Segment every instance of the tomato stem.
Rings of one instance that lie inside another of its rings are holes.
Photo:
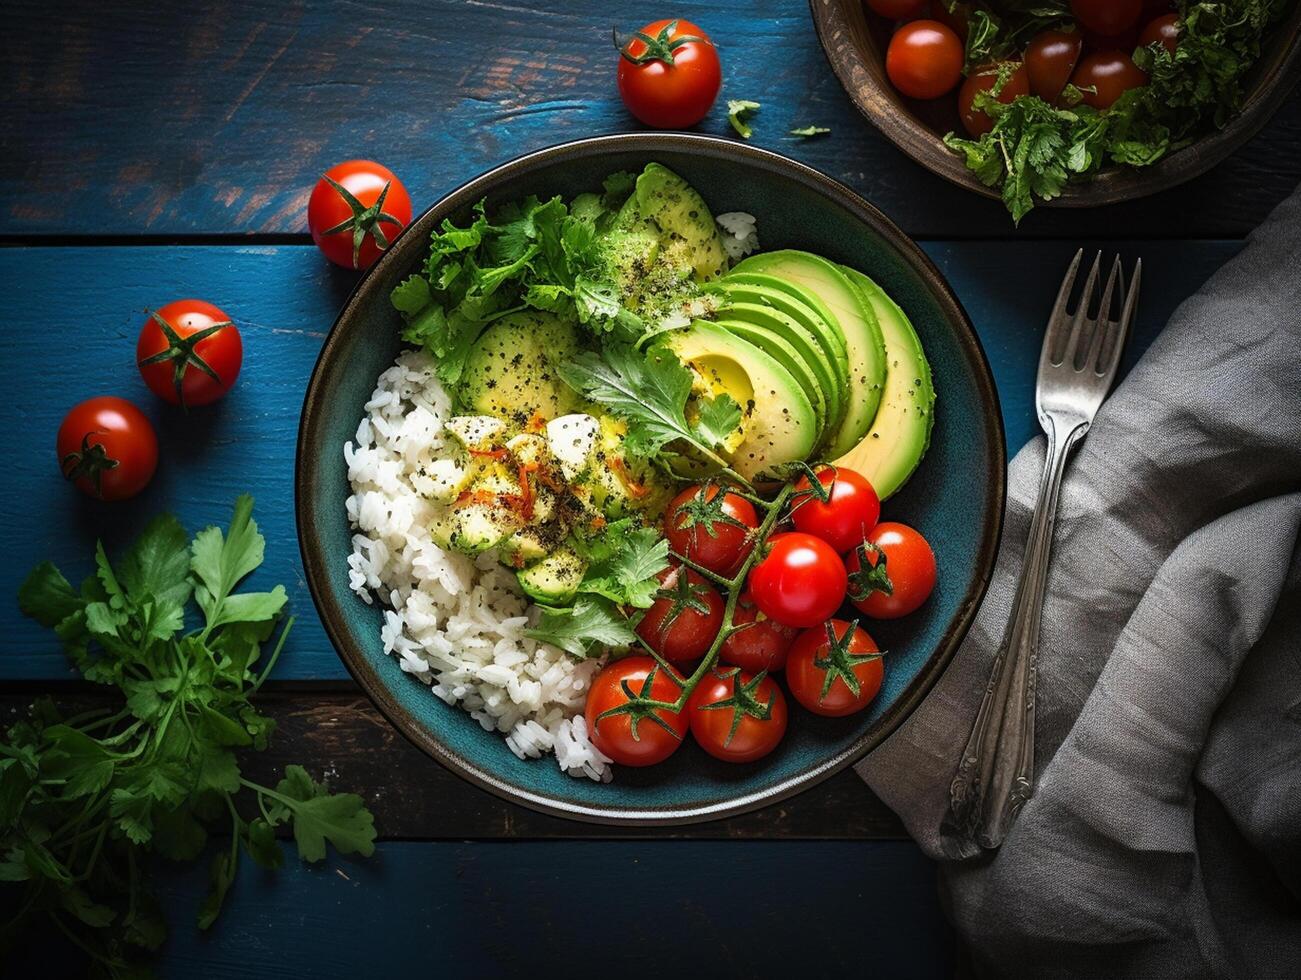
[[[180,406],[187,409],[183,386],[185,371],[192,366],[208,376],[220,386],[223,381],[218,374],[196,351],[197,345],[220,331],[234,325],[229,320],[213,324],[186,337],[182,338],[172,325],[155,310],[149,315],[157,323],[169,345],[163,350],[138,362],[140,368],[159,363],[173,362],[173,383]]]
[[[616,28],[612,28],[612,40],[621,57],[635,65],[641,65],[654,61],[659,61],[671,67],[676,64],[676,51],[688,43],[709,43],[705,38],[692,35],[683,35],[672,39],[672,35],[677,29],[679,21],[673,20],[667,24],[653,37],[641,31],[634,32],[628,40],[620,41]],[[645,46],[645,51],[638,55],[631,54],[629,48],[634,41],[639,41]]]

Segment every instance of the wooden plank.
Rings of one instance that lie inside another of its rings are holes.
[[[311,183],[329,164],[362,155],[381,159],[401,175],[420,208],[472,175],[525,151],[586,135],[638,128],[617,97],[609,28],[635,29],[649,13],[633,0],[593,0],[536,6],[491,0],[397,0],[381,7],[340,0],[308,4],[229,4],[201,11],[181,1],[122,7],[106,18],[98,5],[10,0],[0,44],[0,87],[10,95],[0,128],[6,155],[0,170],[0,235],[302,233]],[[710,32],[723,51],[725,82],[720,102],[698,129],[731,135],[725,116],[726,98],[758,100],[754,143],[794,156],[852,185],[916,236],[1006,237],[1013,229],[1001,205],[958,189],[916,166],[855,112],[824,59],[805,3],[791,0],[687,0],[673,9]],[[1023,222],[1021,235],[1241,237],[1301,180],[1301,99],[1291,99],[1264,131],[1226,162],[1184,188],[1131,204],[1090,211],[1043,210]],[[803,142],[787,135],[792,127],[811,123],[833,127],[831,136]]]
[[[9,283],[6,330],[0,332],[0,377],[10,398],[15,422],[0,429],[0,454],[10,471],[0,490],[0,552],[7,556],[0,573],[0,596],[12,596],[30,567],[48,557],[74,576],[87,574],[96,536],[111,549],[126,543],[156,512],[171,508],[191,530],[226,519],[236,494],[250,490],[257,499],[256,515],[268,539],[267,562],[254,581],[286,584],[298,622],[275,675],[281,679],[347,679],[312,609],[300,563],[294,529],[292,494],[295,438],[301,397],[321,341],[352,281],[349,274],[326,264],[311,246],[14,248],[0,250],[0,280]],[[998,383],[1010,447],[1019,448],[1036,430],[1031,398],[1042,324],[1074,242],[1035,243],[944,242],[925,245],[969,310],[986,347]],[[132,364],[134,341],[146,309],[187,294],[212,299],[236,319],[244,336],[246,359],[238,386],[222,403],[184,415],[159,403],[144,387]],[[58,473],[52,446],[59,422],[69,406],[94,394],[118,394],[134,400],[156,421],[164,456],[154,483],[138,498],[120,505],[99,504],[69,490]],[[1129,361],[1148,344],[1173,309],[1239,246],[1231,242],[1132,242],[1124,250],[1145,259],[1144,294]],[[25,619],[8,600],[0,608],[0,679],[54,679],[70,677],[66,662],[49,634]]]
[[[370,860],[341,860],[332,855],[317,868],[300,865],[286,844],[286,867],[272,876],[244,862],[217,925],[201,935],[191,921],[206,889],[206,863],[156,869],[158,891],[172,927],[157,965],[159,977],[331,978],[434,976],[490,978],[527,977],[606,980],[611,976],[697,976],[707,967],[724,976],[878,976],[912,980],[953,977],[955,937],[942,920],[933,869],[913,844],[905,842],[729,842],[603,842],[384,844]],[[66,942],[37,931],[9,964],[13,976],[75,976],[79,971]]]
[[[845,771],[801,795],[754,812],[723,820],[672,828],[631,828],[605,827],[548,816],[505,801],[473,785],[439,765],[401,736],[360,692],[280,687],[263,695],[259,704],[277,723],[276,735],[267,751],[241,753],[241,765],[248,777],[271,786],[282,777],[285,765],[302,764],[317,778],[327,778],[332,785],[361,794],[374,814],[382,839],[396,840],[666,838],[725,839],[902,839],[907,836],[897,818],[852,771]],[[59,703],[70,713],[103,704],[105,696],[79,686],[58,696]],[[24,714],[32,697],[25,684],[23,693],[0,694],[0,725]]]

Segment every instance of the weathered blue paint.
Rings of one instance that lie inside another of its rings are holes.
[[[0,597],[12,597],[26,571],[44,557],[53,559],[71,575],[87,574],[95,536],[103,535],[110,549],[127,541],[155,512],[171,508],[190,529],[226,519],[236,494],[250,490],[258,500],[254,514],[268,537],[267,562],[255,581],[287,584],[298,621],[275,676],[281,679],[345,679],[346,673],[322,632],[303,581],[294,528],[292,494],[295,439],[302,392],[324,335],[353,278],[324,262],[313,247],[236,247],[29,248],[0,250],[0,280],[9,285],[0,349],[0,377],[11,405],[11,422],[0,430],[0,454],[9,469],[0,489],[0,555]],[[968,309],[986,348],[1000,392],[1009,447],[1013,452],[1037,431],[1032,409],[1033,378],[1042,323],[1074,243],[940,242],[925,246]],[[184,415],[154,398],[140,380],[133,364],[134,341],[147,309],[189,294],[208,298],[236,319],[245,341],[245,366],[234,392],[216,406]],[[53,443],[59,422],[69,406],[95,394],[119,394],[139,404],[157,425],[164,455],[154,483],[136,500],[112,506],[91,501],[66,486],[58,473]],[[1143,255],[1146,269],[1138,326],[1128,359],[1131,363],[1178,304],[1239,246],[1230,242],[1133,242],[1125,245],[1126,255]],[[57,679],[72,675],[51,635],[20,616],[11,598],[0,603],[0,679]]]
[[[610,27],[627,32],[660,15],[685,16],[709,32],[722,50],[724,91],[699,131],[727,134],[726,99],[757,100],[764,106],[754,118],[754,143],[792,155],[851,184],[916,236],[975,238],[1012,234],[1003,206],[950,185],[916,165],[858,115],[825,62],[805,0],[684,0],[667,8],[626,0],[580,0],[535,4],[498,0],[397,0],[379,5],[330,0],[309,3],[117,5],[109,18],[98,4],[11,0],[6,4],[0,88],[8,96],[0,127],[6,157],[0,169],[0,234],[154,234],[302,232],[310,187],[320,172],[337,161],[366,156],[383,161],[403,179],[421,208],[467,177],[523,152],[576,137],[639,128],[618,99]],[[1257,138],[1201,179],[1144,201],[1092,211],[1036,211],[1023,223],[1022,234],[1061,237],[1096,235],[1239,237],[1301,180],[1301,100],[1291,99]],[[832,127],[832,134],[801,142],[788,130],[813,123]]]
[[[161,977],[304,977],[352,980],[362,977],[544,977],[589,978],[694,977],[706,970],[719,976],[882,977],[936,980],[954,975],[954,938],[941,917],[933,869],[911,842],[553,842],[540,843],[385,842],[368,861],[330,857],[318,867],[299,864],[291,843],[284,843],[285,867],[271,875],[244,861],[217,925],[204,935],[192,923],[207,886],[207,862],[159,868],[157,885],[172,928],[156,967]],[[55,940],[11,966],[13,976],[72,976],[71,963],[58,958],[69,944]]]

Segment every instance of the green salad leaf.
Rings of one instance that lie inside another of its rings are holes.
[[[264,749],[275,725],[251,701],[276,661],[293,620],[286,621],[265,664],[259,662],[287,602],[284,588],[242,592],[239,587],[263,562],[265,541],[252,517],[253,500],[240,496],[227,529],[208,527],[191,538],[170,515],[153,520],[116,563],[98,545],[94,572],[77,591],[51,562],[38,564],[18,590],[21,611],[57,633],[73,663],[87,679],[116,688],[112,704],[67,717],[48,700],[37,701],[26,718],[10,725],[0,751],[0,880],[24,883],[28,893],[10,930],[34,915],[50,915],[109,975],[127,975],[139,967],[139,952],[157,949],[167,934],[160,906],[149,891],[145,868],[152,854],[184,862],[198,858],[222,826],[230,834],[210,863],[211,889],[197,916],[201,928],[214,922],[237,872],[241,848],[267,868],[281,863],[274,828],[291,826],[302,860],[322,859],[327,840],[343,853],[371,854],[375,837],[373,819],[359,796],[333,793],[293,765],[273,790],[242,777],[237,749]],[[248,821],[235,803],[244,797],[262,816]],[[187,630],[185,613],[193,605],[200,625]]]

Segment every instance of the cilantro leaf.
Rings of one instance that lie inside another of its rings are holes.
[[[697,404],[697,414],[694,424],[694,429],[700,441],[712,449],[716,449],[741,426],[742,418],[742,408],[729,394],[723,393],[711,399],[700,399]]]
[[[326,840],[343,854],[357,853],[369,857],[374,851],[375,830],[373,818],[357,794],[331,794],[327,787],[314,781],[301,766],[291,765],[285,768],[286,775],[277,785],[274,799],[284,807],[292,818],[294,835],[301,859],[312,862],[324,859]]]
[[[35,567],[20,586],[18,600],[21,611],[44,626],[53,629],[70,616],[82,612],[86,604],[84,599],[73,591],[67,580],[50,561],[44,561]]]
[[[668,567],[668,542],[656,528],[641,527],[630,530],[626,522],[616,522],[606,528],[599,543],[595,545],[576,542],[577,550],[587,558],[588,564],[584,577],[578,588],[579,593],[599,595],[617,604],[648,609],[660,584],[655,576]]]
[[[556,608],[542,607],[541,619],[536,627],[525,630],[526,635],[541,642],[549,643],[579,658],[594,656],[606,649],[627,647],[636,642],[636,636],[629,621],[613,604],[604,598],[581,597],[576,599],[572,607]]]
[[[790,135],[802,138],[808,138],[831,133],[831,128],[814,125],[808,125],[802,127],[794,128],[789,131]]]
[[[752,128],[746,120],[751,114],[761,108],[761,104],[755,101],[743,100],[729,100],[727,106],[729,122],[735,131],[743,138],[748,140],[752,134]]]

